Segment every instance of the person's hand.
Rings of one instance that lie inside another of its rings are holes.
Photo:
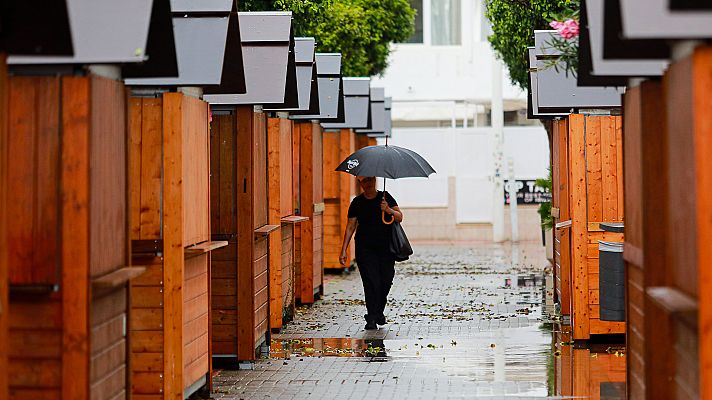
[[[381,210],[389,214],[392,214],[392,211],[388,205],[385,199],[385,197],[380,204]]]
[[[339,257],[339,261],[341,265],[345,267],[346,265],[347,256],[346,251],[342,251]]]

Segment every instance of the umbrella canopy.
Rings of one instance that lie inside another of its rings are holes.
[[[389,145],[369,146],[361,149],[352,154],[343,161],[336,169],[336,171],[346,172],[355,176],[370,176],[394,179],[409,177],[427,177],[431,174],[436,172],[424,158],[415,152],[411,150],[396,146]]]

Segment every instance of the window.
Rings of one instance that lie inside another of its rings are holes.
[[[415,20],[415,28],[414,32],[410,38],[405,43],[423,43],[424,36],[423,33],[423,0],[409,0],[411,8],[412,8],[416,11]]]
[[[431,41],[432,45],[461,45],[461,0],[431,0]]]

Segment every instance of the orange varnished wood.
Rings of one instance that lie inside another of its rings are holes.
[[[9,341],[8,326],[9,304],[8,269],[7,258],[8,250],[6,242],[7,216],[7,198],[8,188],[7,183],[8,155],[7,151],[8,131],[7,121],[8,103],[8,82],[6,58],[6,54],[0,52],[0,398],[9,398],[8,383],[8,363]]]
[[[268,118],[267,140],[268,148],[268,194],[269,200],[268,223],[280,225],[279,232],[275,232],[269,235],[269,268],[270,328],[277,329],[282,328],[282,255],[281,221],[282,213],[282,192],[283,188],[282,181],[283,159],[282,154],[283,150],[282,141],[282,121],[287,118]],[[289,140],[289,149],[291,149],[291,134]],[[291,209],[291,195],[288,201]],[[291,178],[288,185],[291,191]],[[289,161],[291,167],[291,151]]]
[[[554,121],[552,165],[553,194],[552,199],[552,206],[559,209],[559,217],[553,221],[556,223],[570,220],[569,199],[570,195],[569,191],[568,130],[567,120]],[[570,247],[570,228],[555,229],[554,235],[555,271],[556,299],[560,306],[561,315],[571,316],[571,283],[570,276],[571,272]]]
[[[131,391],[135,396],[151,395],[174,399],[183,398],[185,390],[202,377],[210,375],[209,337],[212,328],[208,322],[210,310],[210,254],[205,252],[186,258],[186,248],[191,246],[199,248],[210,241],[210,222],[209,147],[207,103],[178,93],[165,93],[159,98],[130,98],[129,126],[131,141],[130,151],[131,181],[131,227],[132,239],[161,239],[163,245],[161,257],[147,258],[138,254],[134,261],[146,265],[147,271],[131,283],[131,321],[130,326],[132,356],[131,375]]]
[[[693,101],[695,112],[695,169],[697,213],[696,217],[697,233],[697,258],[700,263],[698,267],[699,275],[698,282],[699,328],[699,380],[702,385],[700,391],[702,398],[712,398],[712,270],[712,249],[707,245],[712,239],[712,227],[710,223],[712,219],[712,161],[709,156],[712,149],[712,107],[709,101],[709,92],[712,88],[712,79],[709,74],[712,69],[712,49],[708,46],[697,50],[694,56],[694,73],[695,91],[693,95]]]
[[[557,265],[556,273],[557,293],[560,304],[565,305],[567,287],[571,292],[571,312],[574,340],[589,339],[592,334],[624,333],[625,323],[600,321],[598,314],[598,241],[623,241],[623,235],[603,232],[598,227],[600,222],[620,222],[622,217],[620,208],[623,200],[621,153],[622,136],[620,117],[592,116],[573,114],[564,122],[554,123],[558,130],[554,144],[556,164],[554,184],[558,191],[555,201],[560,211],[560,216],[557,221],[571,220],[571,227],[557,229],[556,257]],[[561,147],[565,142],[567,150],[564,156]],[[561,199],[566,192],[568,199]],[[568,277],[570,284],[564,283]],[[560,130],[565,127],[565,133]]]

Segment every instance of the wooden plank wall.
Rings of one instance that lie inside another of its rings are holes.
[[[296,295],[299,301],[304,304],[310,304],[314,302],[313,285],[314,239],[313,241],[314,219],[314,177],[313,130],[312,123],[307,124],[300,124],[300,142],[299,146],[300,154],[300,215],[310,218],[310,222],[299,225],[297,237],[300,247],[297,257],[296,270],[299,290]]]
[[[620,117],[588,116],[574,114],[569,117],[569,146],[571,194],[571,217],[573,222],[571,230],[572,250],[572,296],[572,322],[574,329],[574,339],[587,339],[593,334],[625,333],[625,323],[601,321],[599,317],[598,282],[598,240],[623,242],[623,234],[602,232],[598,227],[600,222],[621,222],[623,218],[622,122]]]
[[[312,123],[313,135],[313,171],[314,177],[313,188],[314,192],[313,197],[316,208],[312,219],[313,227],[313,239],[314,243],[313,248],[314,253],[312,286],[312,290],[315,295],[321,295],[323,292],[323,259],[324,255],[323,216],[324,205],[323,184],[323,130],[319,123]]]
[[[297,269],[300,289],[298,298],[302,303],[309,304],[314,302],[315,296],[322,290],[323,268],[323,209],[324,205],[323,186],[323,149],[322,128],[318,123],[300,124],[300,193],[301,215],[311,218],[308,222],[301,224],[299,229],[300,253],[298,257],[299,263]]]
[[[8,128],[7,124],[8,110],[8,82],[6,58],[6,54],[0,52],[0,398],[9,398],[8,383],[8,353],[9,349],[8,332],[9,285],[8,274],[8,266],[6,262],[8,249],[6,242],[7,217],[6,210],[8,199],[7,173],[9,156],[7,152],[7,136]]]
[[[238,216],[237,223],[237,306],[239,318],[237,320],[237,358],[243,360],[251,360],[255,358],[255,349],[266,333],[268,325],[268,312],[269,298],[267,273],[268,267],[267,255],[268,251],[267,237],[256,239],[254,231],[267,223],[268,212],[267,193],[267,135],[266,116],[260,112],[254,112],[252,107],[240,106],[237,110],[237,180],[238,184],[237,199]]]
[[[19,161],[7,167],[4,183],[18,189],[13,202],[8,202],[6,211],[14,215],[14,224],[5,226],[2,259],[3,268],[10,266],[10,283],[15,284],[59,284],[60,291],[44,295],[16,295],[9,307],[9,361],[13,366],[8,378],[10,398],[107,398],[125,393],[125,341],[122,328],[126,310],[126,287],[91,294],[90,280],[123,267],[126,263],[126,176],[123,84],[91,75],[84,77],[11,77],[7,82],[9,97],[7,123],[13,135],[3,136],[2,149]],[[60,274],[60,265],[72,265]],[[24,165],[27,169],[22,171],[12,168]]]
[[[209,156],[208,111],[207,104],[199,99],[183,95],[182,99],[183,137],[183,151],[185,155],[183,159],[184,189],[184,247],[210,240],[210,210],[209,181]]]
[[[59,187],[53,187],[46,179],[53,179],[58,183],[61,172],[58,162],[60,155],[60,94],[61,78],[11,77],[7,81],[9,98],[6,133],[14,133],[3,138],[7,155],[13,154],[13,163],[8,163],[5,172],[7,188],[14,187],[13,200],[7,202],[6,215],[14,215],[15,223],[5,225],[4,239],[7,243],[2,262],[8,271],[11,284],[31,283],[35,278],[40,283],[48,280],[57,283],[60,262],[54,259],[61,250],[57,228],[59,223],[60,207],[58,195]],[[15,399],[35,397],[62,398],[62,293],[55,293],[37,302],[31,297],[13,298],[7,310],[9,330],[8,362],[13,366],[8,375],[10,398]],[[33,214],[47,228],[54,224],[53,236],[47,237],[47,246],[52,252],[44,256],[42,249],[38,249],[38,261],[52,256],[53,260],[50,265],[35,262],[33,256]],[[36,214],[32,210],[48,196],[47,204],[54,204],[54,210],[45,208],[46,215]],[[36,164],[34,155],[39,146],[44,152],[43,163]],[[51,192],[24,191],[38,184]],[[43,126],[44,135],[38,137],[38,126]],[[19,184],[23,182],[35,182],[40,179],[35,185]],[[49,273],[43,270],[49,268]]]
[[[176,93],[166,93],[160,98],[130,98],[129,128],[131,137],[130,158],[131,240],[162,240],[162,255],[158,257],[145,254],[137,254],[133,263],[144,263],[149,266],[146,273],[131,283],[131,308],[132,390],[134,397],[144,399],[182,396],[185,389],[210,373],[209,340],[211,329],[208,320],[210,310],[209,297],[210,257],[207,253],[186,260],[184,249],[189,245],[210,240],[209,142],[207,119],[207,103]]]
[[[323,179],[325,210],[324,215],[324,244],[324,268],[342,268],[339,259],[342,241],[347,222],[348,207],[352,198],[355,194],[354,176],[340,172],[336,172],[335,168],[347,157],[355,151],[356,141],[356,136],[352,129],[342,129],[337,132],[324,132],[324,146]],[[351,253],[349,251],[346,266],[350,266],[352,261]]]
[[[625,202],[626,234],[624,256],[626,260],[626,290],[627,306],[626,310],[627,322],[626,340],[628,351],[629,366],[627,382],[631,399],[645,399],[645,339],[644,274],[642,263],[632,262],[629,252],[641,252],[644,247],[643,196],[642,136],[641,103],[641,86],[626,89],[624,97],[624,136],[625,168],[624,172],[626,197]]]
[[[552,207],[559,209],[559,217],[554,219],[555,223],[570,221],[569,198],[569,169],[568,142],[569,132],[567,119],[562,119],[554,122],[552,165],[553,192]],[[570,239],[571,227],[555,228],[555,240],[554,244],[556,300],[560,307],[561,316],[571,316],[571,279]]]
[[[290,224],[283,224],[281,228],[282,246],[281,262],[282,270],[281,276],[282,278],[281,286],[282,300],[282,309],[280,310],[282,315],[282,321],[289,321],[293,318],[295,306],[294,297],[294,244],[294,225]]]
[[[254,151],[252,168],[254,197],[253,204],[254,210],[255,230],[269,223],[268,222],[269,198],[268,194],[267,141],[267,115],[262,112],[255,112],[253,119]],[[255,242],[254,259],[254,336],[253,349],[263,342],[269,325],[269,296],[268,265],[269,237],[259,239]]]
[[[229,243],[227,247],[216,250],[213,255],[211,268],[212,338],[213,355],[237,355],[237,349],[237,232],[237,200],[236,157],[237,125],[235,112],[213,113],[211,128],[211,228],[213,237],[219,240],[227,239]]]
[[[90,211],[90,276],[96,278],[117,271],[128,265],[128,231],[126,100],[123,84],[117,81],[91,76],[91,90],[90,191],[91,206]],[[111,399],[126,397],[127,356],[127,342],[124,330],[124,323],[127,319],[128,307],[128,285],[124,283],[116,288],[93,291],[91,310],[91,356],[90,367],[91,399]]]
[[[675,303],[671,298],[662,298],[657,301],[662,315],[667,315],[667,325],[672,333],[674,383],[671,389],[676,398],[712,398],[712,342],[710,330],[712,323],[712,310],[709,303],[712,299],[710,284],[712,278],[709,243],[712,233],[709,222],[712,218],[712,177],[709,156],[712,145],[711,141],[709,91],[712,87],[709,71],[712,66],[712,47],[706,45],[696,48],[692,55],[673,63],[664,77],[665,106],[670,116],[666,125],[668,172],[667,202],[665,208],[668,220],[672,222],[666,234],[669,263],[665,270],[666,287],[668,291],[677,293],[696,305],[697,310],[669,312]],[[685,186],[687,193],[679,193]]]

